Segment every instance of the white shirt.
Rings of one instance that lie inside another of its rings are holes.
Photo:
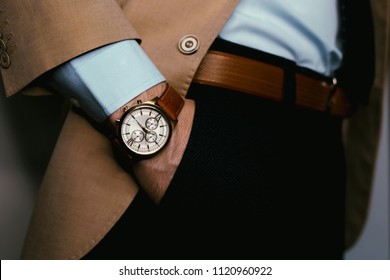
[[[220,33],[220,38],[295,61],[297,65],[308,68],[326,76],[331,76],[341,63],[342,54],[338,41],[338,25],[337,0],[241,0],[240,2]],[[57,69],[53,74],[53,84],[59,91],[79,104],[84,111],[97,121],[101,122],[125,103],[156,84],[165,80],[163,76],[148,58],[135,40],[127,40],[97,49],[72,60]]]

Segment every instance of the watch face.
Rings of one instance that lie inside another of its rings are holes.
[[[151,104],[140,104],[129,109],[124,116],[121,122],[120,129],[120,138],[125,146],[133,153],[140,156],[150,156],[155,154],[164,148],[169,141],[171,133],[171,122],[160,108]]]

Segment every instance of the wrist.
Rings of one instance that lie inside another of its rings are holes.
[[[117,148],[132,161],[153,157],[162,151],[168,144],[172,135],[175,126],[177,122],[177,118],[184,104],[184,100],[174,89],[164,82],[156,85],[129,102],[123,107],[112,114],[108,120],[113,141]]]

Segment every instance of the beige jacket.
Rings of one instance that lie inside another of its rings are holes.
[[[226,0],[211,1],[205,0],[187,1],[161,0],[32,0],[26,1],[0,0],[0,30],[6,47],[1,49],[7,54],[1,57],[5,65],[8,58],[10,63],[8,67],[0,67],[6,95],[10,96],[18,92],[29,94],[46,94],[46,90],[38,86],[40,76],[49,70],[74,57],[101,46],[126,39],[135,38],[142,41],[142,47],[174,88],[184,96],[200,61],[230,15],[238,1]],[[28,233],[22,258],[27,259],[77,259],[82,257],[101,240],[133,200],[138,188],[131,176],[127,173],[114,161],[109,141],[95,130],[81,117],[69,111],[43,181],[36,204]],[[354,119],[346,127],[346,139],[362,149],[366,149],[363,160],[353,152],[354,158],[351,165],[360,169],[357,174],[364,174],[358,182],[349,181],[366,190],[370,187],[378,134],[379,94],[384,77],[379,77],[376,83],[376,97],[373,103],[374,109],[359,118],[370,118],[370,134],[361,142],[354,143],[353,130],[348,129],[354,125]],[[182,37],[191,34],[196,35],[200,41],[200,48],[195,54],[187,55],[180,52],[177,45]],[[363,192],[362,201],[359,206],[359,218],[354,218],[355,224],[350,238],[355,239],[363,224],[368,194]],[[382,10],[388,6],[388,2],[376,0],[376,11],[381,13],[376,23],[379,29],[378,40],[383,41],[383,27],[387,19]],[[386,47],[382,44],[379,48],[380,54],[384,54]]]

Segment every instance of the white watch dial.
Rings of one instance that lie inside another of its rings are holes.
[[[120,136],[123,143],[131,152],[141,156],[149,156],[155,154],[165,147],[169,140],[171,133],[171,125],[170,121],[166,116],[164,112],[156,106],[151,104],[147,104],[143,103],[129,109],[122,120],[120,128]]]

